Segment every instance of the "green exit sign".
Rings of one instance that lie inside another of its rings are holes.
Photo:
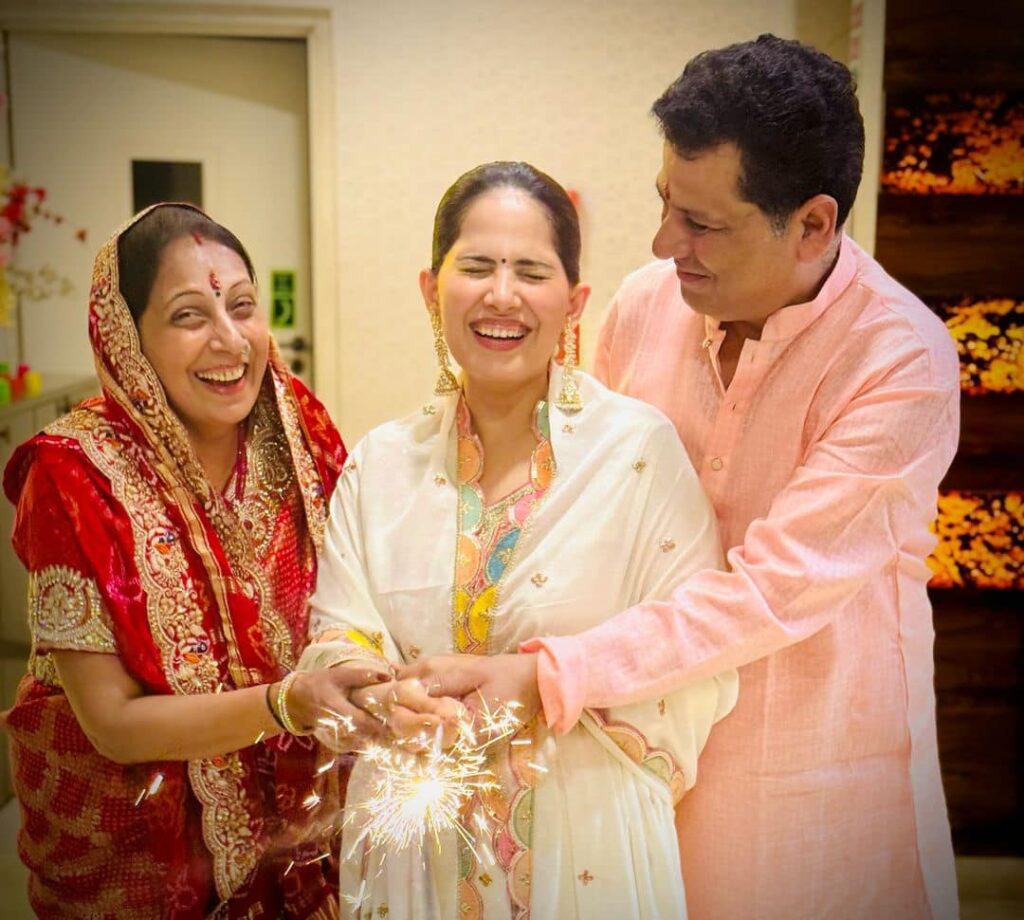
[[[272,329],[287,329],[294,328],[296,324],[296,310],[295,297],[296,293],[295,270],[271,270],[271,305],[270,316]]]

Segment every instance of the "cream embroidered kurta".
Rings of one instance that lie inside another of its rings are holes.
[[[532,723],[530,747],[505,746],[492,764],[503,786],[501,801],[486,803],[491,829],[477,841],[480,859],[470,859],[450,833],[440,847],[389,855],[378,873],[378,854],[358,848],[342,865],[342,914],[353,918],[386,907],[390,917],[460,920],[513,918],[675,920],[686,915],[679,867],[674,805],[696,779],[696,761],[713,723],[731,711],[738,690],[735,670],[725,669],[672,692],[601,711],[587,711],[571,731],[556,738],[539,720]],[[510,652],[531,636],[578,633],[639,600],[665,598],[674,585],[695,571],[719,566],[722,558],[712,512],[670,421],[649,405],[619,396],[581,373],[584,410],[569,417],[551,405],[548,428],[556,471],[503,564],[496,606],[487,619],[487,653]],[[343,629],[346,636],[314,643],[304,654],[301,667],[324,666],[345,658],[375,656],[378,648],[392,662],[454,652],[452,600],[459,501],[454,397],[435,401],[415,416],[376,428],[356,447],[335,495],[313,603],[313,637]],[[371,793],[373,767],[360,759],[349,784],[350,805]],[[346,857],[359,831],[358,818],[346,829],[342,852]],[[551,390],[557,392],[561,371],[553,366]],[[352,903],[362,889],[365,899],[358,909]],[[534,771],[527,762],[538,763],[549,772]]]
[[[716,357],[725,332],[684,305],[672,262],[652,263],[627,279],[612,305],[601,336],[596,370],[612,387],[655,404],[673,420],[715,508],[730,571],[701,573],[681,583],[668,603],[642,604],[579,636],[550,640],[540,661],[539,676],[547,718],[561,731],[574,723],[582,706],[608,706],[664,691],[729,667],[742,666],[740,704],[713,735],[701,759],[702,782],[680,807],[679,826],[684,876],[692,920],[955,917],[957,901],[950,837],[937,756],[933,678],[933,627],[926,587],[937,487],[957,447],[959,364],[943,324],[846,237],[837,264],[814,301],[785,308],[768,319],[760,341],[746,341],[729,389],[721,385]]]

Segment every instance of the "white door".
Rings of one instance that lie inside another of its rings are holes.
[[[253,259],[264,305],[281,327],[274,330],[286,360],[309,381],[311,377],[310,259],[306,51],[305,41],[110,34],[11,33],[10,38],[10,97],[14,173],[31,185],[47,187],[47,205],[66,219],[59,227],[41,222],[20,243],[15,262],[30,269],[49,264],[73,283],[73,291],[23,306],[24,359],[44,372],[88,372],[93,365],[86,334],[87,297],[92,259],[104,238],[133,214],[133,161],[200,164],[203,209],[238,235]],[[84,245],[74,235],[80,227],[88,232]]]

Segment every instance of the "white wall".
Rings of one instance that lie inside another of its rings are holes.
[[[602,310],[625,274],[648,260],[659,209],[653,186],[662,146],[648,108],[692,56],[701,50],[755,37],[763,31],[843,45],[849,0],[650,0],[626,3],[621,0],[487,0],[376,0],[372,3],[344,1],[337,24],[341,310],[337,355],[341,363],[338,423],[351,442],[373,425],[414,408],[429,396],[433,378],[433,351],[415,277],[429,259],[433,212],[444,189],[464,170],[491,159],[526,159],[581,193],[584,230],[584,275],[595,290],[583,326],[584,361],[590,360]]]
[[[71,293],[39,303],[25,302],[22,312],[26,361],[45,372],[91,373],[94,364],[87,336],[87,301],[93,259],[105,239],[132,215],[131,159],[202,161],[204,207],[239,236],[252,256],[265,293],[271,268],[295,268],[301,297],[308,297],[308,198],[305,45],[301,42],[173,36],[15,32],[10,38],[16,172],[31,183],[46,185],[53,208],[68,218],[59,228],[40,221],[18,244],[17,265],[31,267],[51,263],[75,285]],[[84,246],[73,238],[78,227],[89,231]]]
[[[646,261],[659,210],[652,185],[660,160],[660,140],[648,108],[694,53],[769,32],[814,43],[844,57],[850,0],[336,0],[278,0],[269,6],[283,10],[330,9],[333,14],[333,49],[336,95],[339,240],[337,255],[340,278],[337,303],[318,306],[338,311],[337,341],[316,343],[321,357],[333,353],[338,365],[338,387],[321,393],[350,444],[376,424],[416,407],[431,393],[434,354],[415,278],[429,259],[432,215],[442,191],[464,170],[490,159],[527,159],[581,193],[584,230],[584,274],[595,290],[583,331],[584,362],[590,361],[602,310],[625,274]],[[221,24],[235,5],[249,16],[255,7],[247,0],[225,0],[208,6],[167,0],[159,6],[188,8],[188,17],[201,27],[204,16]],[[117,6],[97,0],[77,0],[76,7],[97,6],[116,24]],[[124,19],[145,18],[143,3]]]

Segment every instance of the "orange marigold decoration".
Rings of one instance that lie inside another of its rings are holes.
[[[927,563],[934,574],[929,585],[939,588],[964,587],[1015,589],[1024,588],[1024,497],[1020,492],[996,493],[951,492],[940,494],[938,506],[939,514],[933,529],[940,541]]]
[[[900,194],[1024,195],[1024,93],[987,93],[958,92],[893,96],[887,112],[882,182],[884,191]]]
[[[957,304],[938,305],[937,310],[943,317],[958,350],[961,365],[960,380],[962,393],[975,396],[993,393],[1010,393],[1024,390],[1024,303],[1010,298],[978,301],[966,298]]]

